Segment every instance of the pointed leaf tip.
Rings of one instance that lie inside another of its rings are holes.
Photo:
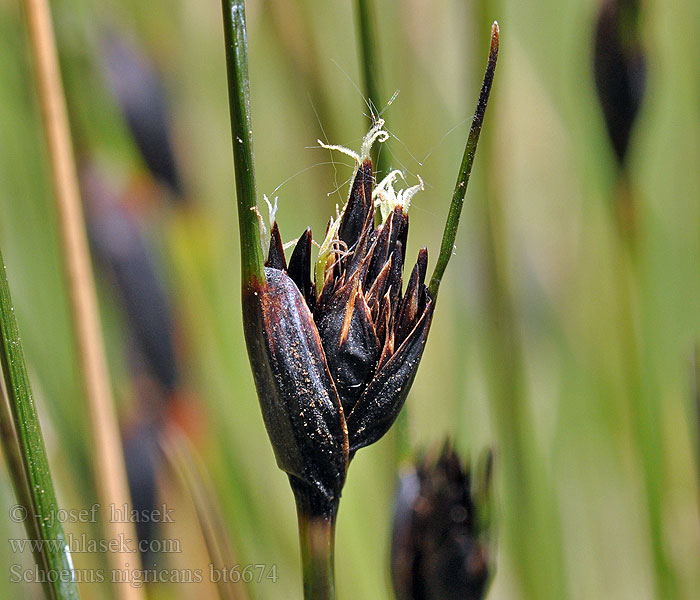
[[[493,82],[498,55],[500,36],[500,30],[496,20],[492,25],[489,55],[481,89],[466,144],[445,227],[439,256],[430,281],[429,292],[432,299],[436,299],[441,281],[447,265],[452,255],[459,221],[470,176]]]

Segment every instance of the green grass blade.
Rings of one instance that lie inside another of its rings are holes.
[[[243,0],[222,0],[222,6],[225,42],[232,135],[240,236],[241,243],[242,278],[245,285],[255,282],[264,282],[264,269],[260,235],[256,212],[257,198],[254,164],[248,69],[248,53],[245,14],[245,4]]]
[[[432,297],[436,298],[442,277],[453,252],[460,217],[476,151],[490,94],[497,61],[499,44],[499,27],[495,21],[492,26],[490,51],[486,71],[466,145],[459,173],[455,187],[443,236],[440,253],[429,286],[429,292]]]
[[[47,541],[36,550],[35,557],[41,569],[58,575],[46,579],[45,588],[47,596],[58,600],[79,598],[77,586],[73,579],[73,565],[60,520],[54,517],[59,513],[43,438],[31,389],[2,255],[0,253],[0,334],[2,346],[0,358],[8,401],[13,424],[3,423],[3,431],[13,427],[15,432],[15,440],[10,437],[3,437],[3,445],[16,441],[20,445],[13,448],[4,447],[5,454],[21,458],[21,475],[18,471],[17,460],[11,470],[18,499],[26,510],[25,523],[27,534],[31,539]],[[7,411],[2,411],[3,421],[7,415]]]

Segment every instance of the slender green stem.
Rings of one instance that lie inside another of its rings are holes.
[[[245,14],[245,4],[243,0],[222,0],[222,4],[232,136],[241,249],[242,280],[244,285],[264,282],[264,266],[257,215],[257,196],[254,167],[248,67],[248,53]]]
[[[335,597],[334,574],[334,553],[335,521],[331,516],[314,517],[298,512],[299,535],[301,551],[304,586],[304,600],[330,600]]]
[[[455,240],[465,196],[482,127],[493,81],[499,49],[499,28],[497,22],[492,24],[490,50],[487,66],[471,128],[468,137],[459,173],[455,187],[443,236],[440,253],[429,285],[429,292],[432,297],[436,298],[444,272],[453,252]]]
[[[335,531],[338,502],[329,503],[316,492],[300,482],[290,478],[296,502],[302,564],[304,600],[334,600],[335,594],[334,561]]]
[[[77,586],[73,578],[73,565],[60,520],[56,518],[58,508],[43,438],[31,389],[3,260],[0,253],[0,334],[2,347],[0,358],[12,423],[3,422],[2,429],[7,432],[13,429],[15,433],[3,438],[3,444],[18,443],[18,447],[4,449],[8,456],[20,457],[22,463],[12,465],[13,484],[22,507],[15,512],[14,518],[23,517],[27,534],[31,539],[48,540],[37,548],[35,557],[40,568],[54,576],[46,577],[45,590],[48,597],[60,600],[79,598]],[[1,410],[0,417],[4,422],[8,415],[6,410]],[[22,472],[20,477],[19,466]]]
[[[370,118],[377,117],[384,103],[381,86],[380,65],[378,46],[378,38],[376,32],[376,13],[373,0],[356,0],[356,10],[357,26],[365,95],[368,99],[373,114]],[[376,144],[372,147],[371,155],[378,181],[388,173],[390,168],[389,162],[390,158],[389,147],[385,144]]]
[[[0,400],[0,432],[2,436],[1,447],[7,463],[10,477],[18,504],[29,513],[29,509],[33,504],[30,485],[26,476],[20,441],[15,428],[13,415],[9,397],[3,390],[3,396]],[[28,538],[35,540],[43,539],[37,519],[25,519],[24,523]],[[32,549],[35,561],[44,572],[49,570],[47,559],[38,547]],[[47,583],[43,583],[46,595],[50,596],[54,592],[48,588]]]

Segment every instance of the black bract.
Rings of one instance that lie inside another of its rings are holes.
[[[337,223],[331,222],[311,279],[311,232],[307,229],[298,240],[287,265],[277,223],[273,225],[264,283],[248,288],[244,293],[245,326],[256,384],[267,429],[280,467],[290,475],[293,485],[313,488],[321,502],[337,503],[350,459],[358,449],[373,443],[386,433],[400,412],[416,373],[431,323],[434,305],[425,284],[428,251],[421,249],[404,293],[402,279],[409,219],[402,205],[395,205],[382,225],[374,226],[373,177],[371,160],[365,158],[358,166],[347,204]]]

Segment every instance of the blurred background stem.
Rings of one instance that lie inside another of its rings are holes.
[[[215,569],[223,571],[241,563],[231,546],[226,534],[225,521],[219,506],[215,503],[211,484],[206,476],[206,471],[197,456],[188,439],[178,427],[171,426],[162,438],[161,444],[172,469],[190,496],[196,513],[211,563]],[[216,582],[219,600],[248,600],[249,596],[247,588],[248,582],[242,578],[238,581],[234,581],[230,578],[221,577]]]
[[[356,0],[355,7],[361,66],[364,93],[371,107],[370,124],[372,119],[378,117],[387,101],[383,93],[379,44],[378,29],[374,0]],[[386,142],[382,144],[374,144],[371,150],[371,156],[375,169],[375,180],[379,181],[389,173],[391,156],[389,147]]]
[[[129,505],[129,495],[117,417],[112,398],[102,337],[98,308],[70,135],[67,112],[48,0],[24,0],[29,36],[48,152],[62,244],[63,257],[72,312],[72,319],[84,390],[90,413],[92,441],[95,452],[94,471],[99,497],[104,510],[111,506]],[[107,519],[102,522],[109,539],[137,539],[133,523]],[[126,571],[139,568],[139,555],[123,552],[110,552],[107,556],[112,568]],[[143,591],[126,583],[119,583],[114,585],[118,598],[138,599],[143,597]]]
[[[638,295],[639,291],[638,273],[634,261],[633,239],[622,231],[617,244],[616,278],[618,287],[618,301],[621,353],[625,358],[624,362],[628,406],[633,420],[633,430],[641,467],[652,553],[655,567],[655,581],[658,598],[676,598],[678,592],[673,568],[669,559],[665,545],[663,505],[664,491],[662,474],[665,457],[660,433],[661,415],[653,390],[646,389],[642,372],[643,338],[637,318],[639,303]]]
[[[499,161],[500,149],[495,145],[501,104],[496,93],[492,103],[492,122],[481,140],[483,193],[478,209],[480,222],[484,280],[483,309],[486,323],[484,338],[486,349],[484,353],[488,389],[495,429],[500,443],[496,454],[506,503],[503,508],[503,530],[507,551],[520,558],[516,563],[516,575],[523,599],[566,598],[565,569],[561,548],[559,517],[554,488],[549,480],[547,468],[531,443],[533,426],[528,405],[520,329],[515,310],[509,273],[509,245],[503,189],[503,167]],[[486,47],[485,33],[494,14],[498,14],[500,3],[482,1],[475,4],[478,48]],[[544,564],[548,577],[541,575]]]

